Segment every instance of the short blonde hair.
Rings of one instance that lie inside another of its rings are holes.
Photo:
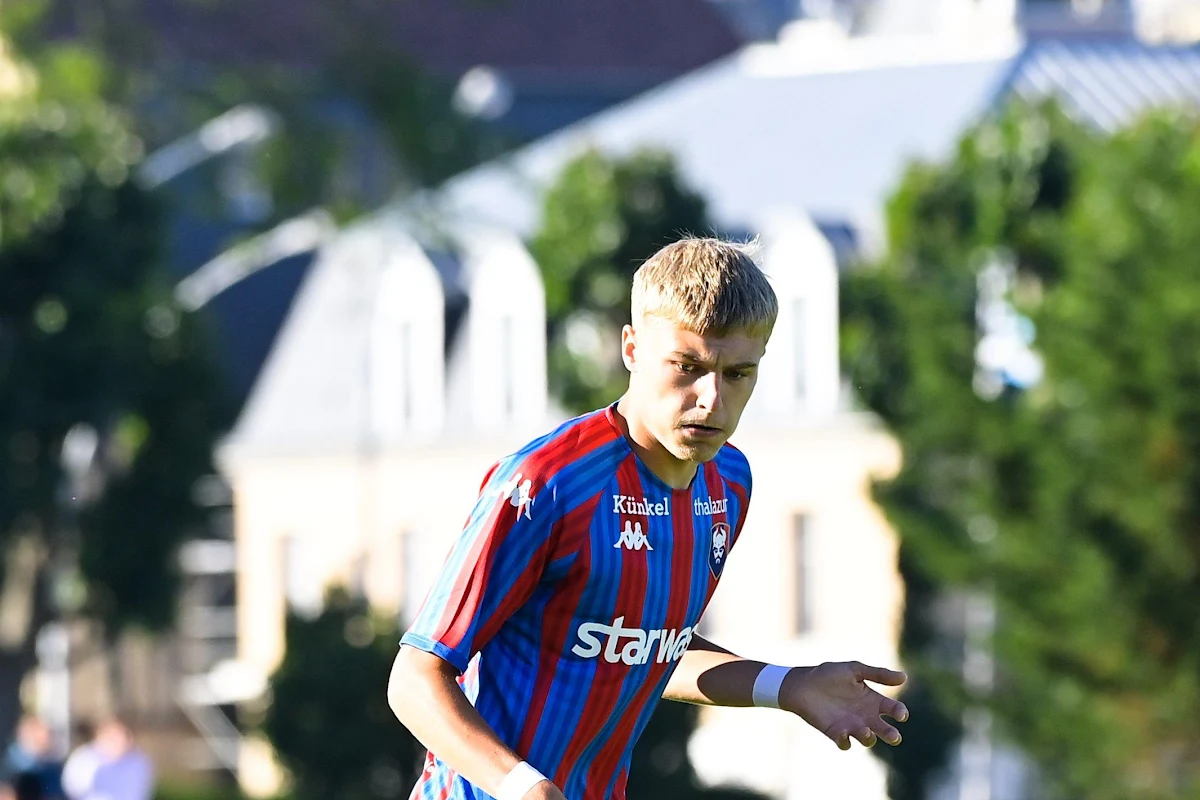
[[[755,262],[752,253],[754,245],[745,245],[712,238],[687,237],[664,247],[644,262],[634,275],[631,294],[632,318],[634,324],[648,317],[663,319],[700,335],[725,334],[735,331],[745,331],[769,338],[778,314],[778,300],[766,276]]]

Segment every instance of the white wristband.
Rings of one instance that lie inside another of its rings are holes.
[[[496,795],[496,800],[520,800],[536,785],[547,778],[526,762],[522,761],[511,770],[501,782]]]
[[[758,707],[779,708],[779,697],[781,686],[792,668],[768,664],[761,670],[756,679],[753,688],[753,705]]]

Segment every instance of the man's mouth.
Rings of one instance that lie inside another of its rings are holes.
[[[717,435],[721,433],[721,429],[713,426],[695,423],[681,425],[681,429],[686,433],[695,437],[709,437]]]

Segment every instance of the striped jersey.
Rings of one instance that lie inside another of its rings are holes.
[[[750,469],[744,455],[729,444],[699,470],[689,489],[674,490],[653,475],[631,450],[613,407],[574,419],[496,464],[485,478],[478,500],[435,583],[402,643],[440,656],[464,673],[458,681],[474,706],[507,745],[556,784],[569,800],[623,799],[632,750],[694,633],[743,525],[751,491]],[[490,798],[431,754],[411,800],[472,800]]]

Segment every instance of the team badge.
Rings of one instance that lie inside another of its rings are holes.
[[[717,579],[721,576],[727,555],[730,542],[730,529],[727,523],[720,522],[713,525],[711,531],[711,543],[709,555],[709,565],[712,573]]]

